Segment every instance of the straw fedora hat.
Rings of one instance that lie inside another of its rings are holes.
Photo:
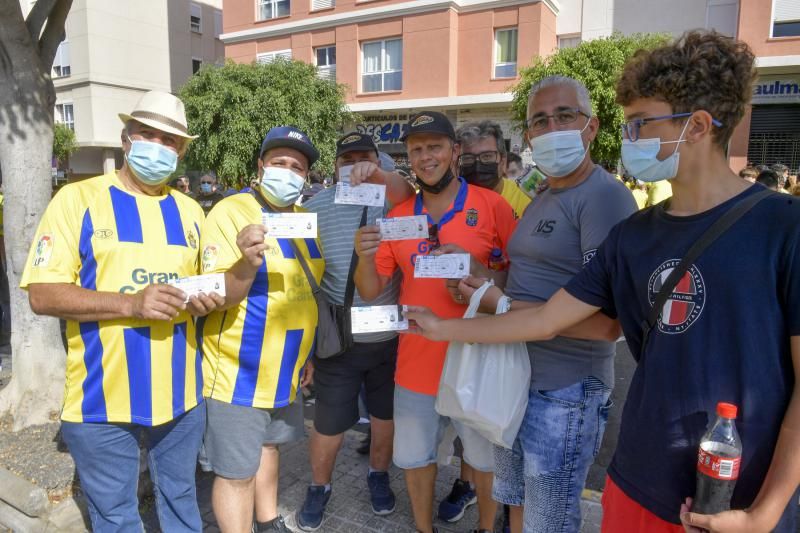
[[[181,100],[169,93],[158,91],[149,91],[143,95],[136,105],[133,111],[129,114],[122,113],[118,114],[123,123],[133,120],[165,132],[176,135],[189,140],[195,139],[199,136],[189,135],[184,106]]]

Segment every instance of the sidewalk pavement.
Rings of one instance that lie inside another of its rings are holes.
[[[366,479],[368,468],[368,458],[355,452],[364,434],[356,430],[351,430],[346,433],[342,449],[339,454],[332,480],[332,496],[327,508],[325,518],[318,532],[415,532],[413,519],[402,471],[393,466],[390,471],[391,484],[397,498],[396,512],[386,516],[377,516],[372,513]],[[280,482],[279,489],[279,511],[284,517],[288,526],[297,532],[294,512],[302,505],[310,478],[310,470],[308,456],[308,438],[281,448]],[[209,533],[219,532],[210,504],[212,475],[204,474],[198,477],[198,494],[205,531]],[[595,533],[600,531],[601,509],[596,496],[589,491],[585,491],[582,505],[584,518],[581,533]],[[458,523],[450,524],[436,521],[434,525],[443,533],[470,531],[477,526],[477,505],[472,505]],[[458,466],[449,465],[440,469],[436,485],[436,505],[447,495],[458,473]],[[157,530],[155,512],[152,508],[145,516],[146,528],[149,532]],[[497,531],[500,531],[500,512],[498,512]],[[311,425],[310,421],[306,421],[307,433]]]

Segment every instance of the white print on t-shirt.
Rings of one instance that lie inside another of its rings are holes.
[[[677,284],[664,304],[658,319],[658,326],[660,331],[670,334],[677,334],[685,332],[700,316],[704,307],[706,296],[706,287],[702,276],[698,268],[693,264]],[[680,263],[680,259],[671,259],[662,263],[654,272],[648,281],[648,299],[651,306],[655,303],[656,296],[673,269]]]

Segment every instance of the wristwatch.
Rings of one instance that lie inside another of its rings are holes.
[[[504,295],[499,299],[497,309],[501,311],[498,312],[503,313],[508,311],[512,309],[511,308],[513,300],[510,296]]]

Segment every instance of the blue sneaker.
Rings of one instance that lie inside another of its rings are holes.
[[[324,486],[315,486],[313,485],[308,487],[306,497],[302,507],[297,513],[297,524],[300,529],[304,531],[314,531],[319,529],[323,519],[326,506],[331,496],[332,490],[326,490]]]
[[[367,481],[369,489],[373,513],[377,515],[387,515],[391,513],[395,510],[395,496],[390,486],[389,476],[387,472],[370,472],[367,477]]]
[[[438,510],[438,518],[443,521],[452,523],[461,519],[468,507],[477,503],[477,495],[468,482],[458,479],[457,478],[450,493],[440,504]]]

